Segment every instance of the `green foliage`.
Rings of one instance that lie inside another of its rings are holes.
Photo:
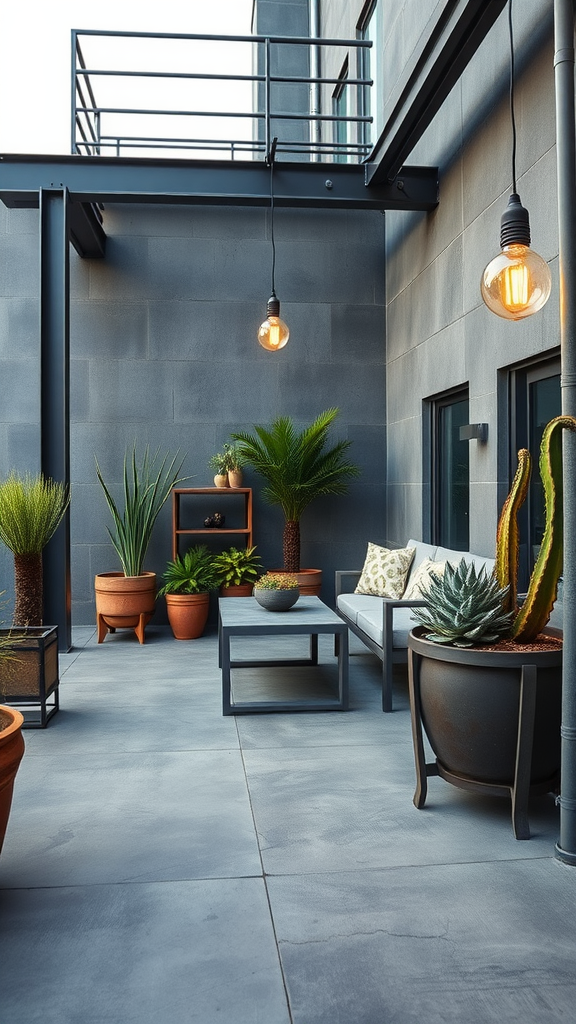
[[[431,575],[426,607],[413,608],[413,617],[424,627],[426,639],[441,644],[464,647],[497,642],[501,638],[509,636],[513,613],[503,611],[509,588],[501,588],[494,573],[488,574],[484,566],[477,572],[474,565],[463,558],[455,568],[447,562],[443,576]]]
[[[215,473],[224,474],[239,469],[244,462],[237,444],[224,443],[222,451],[210,457],[209,462],[209,466]]]
[[[297,577],[288,573],[278,573],[268,572],[257,580],[254,585],[254,589],[269,590],[291,590],[299,587],[299,583]]]
[[[526,598],[519,611],[516,604],[518,557],[518,538],[517,513],[527,493],[531,467],[529,453],[523,449],[518,453],[519,463],[510,494],[503,507],[498,525],[496,565],[500,585],[509,587],[512,596],[511,607],[515,614],[511,635],[517,642],[528,643],[534,640],[548,621],[557,596],[558,581],[562,570],[563,550],[563,509],[562,430],[576,431],[576,418],[569,416],[559,416],[550,421],[545,428],[542,437],[539,466],[545,497],[545,527],[538,557],[532,573]]]
[[[260,557],[254,554],[256,549],[254,546],[246,549],[238,549],[233,547],[218,554],[213,559],[219,585],[229,587],[253,582],[260,570]]]
[[[98,479],[103,489],[114,523],[114,529],[108,531],[113,545],[119,557],[125,576],[136,576],[142,573],[144,560],[151,539],[152,531],[160,510],[170,495],[172,488],[185,479],[179,476],[184,460],[178,452],[173,458],[167,452],[160,462],[160,449],[151,456],[148,445],[138,461],[135,445],[131,452],[125,454],[123,474],[124,508],[120,510],[103,478],[96,459],[96,468]]]
[[[291,417],[277,417],[270,427],[255,426],[255,434],[237,433],[231,436],[237,441],[240,455],[244,462],[249,463],[267,481],[262,495],[269,504],[281,506],[287,521],[299,521],[304,510],[313,500],[322,495],[347,493],[347,478],[359,476],[359,469],[345,457],[352,442],[340,441],[328,449],[328,428],[338,414],[338,409],[332,408],[320,414],[312,424],[300,432],[296,431]]]
[[[5,481],[0,482],[0,540],[16,555],[39,555],[53,535],[64,516],[70,500],[69,490],[67,486],[45,478],[41,475],[33,476],[26,474],[23,478],[12,472]]]
[[[188,549],[184,556],[177,556],[175,560],[169,562],[163,576],[165,584],[159,591],[159,596],[166,594],[196,594],[206,592],[218,586],[218,578],[215,568],[213,556],[206,545],[197,545]]]

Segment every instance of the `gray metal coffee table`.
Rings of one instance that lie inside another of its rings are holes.
[[[261,607],[254,598],[220,598],[219,603],[219,663],[222,673],[223,715],[230,715],[260,712],[337,710],[348,711],[348,630],[344,622],[316,596],[301,596],[296,604],[286,612],[271,612]],[[339,637],[338,650],[338,700],[297,700],[257,701],[231,703],[231,668],[289,666],[318,666],[318,634],[331,634]],[[232,637],[263,636],[286,636],[289,635],[310,635],[310,657],[302,659],[248,661],[231,661],[230,642]]]

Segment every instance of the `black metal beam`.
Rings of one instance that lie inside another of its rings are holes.
[[[81,257],[86,258],[101,258],[105,257],[106,236],[102,223],[102,216],[95,204],[74,202],[70,204],[69,217],[70,242]]]
[[[442,5],[437,5],[437,10],[422,33],[420,45],[414,52],[401,77],[385,110],[385,127],[366,164],[366,182],[371,186],[393,180],[406,157],[410,154],[505,6],[507,0],[450,0]]]
[[[9,207],[38,206],[38,194],[41,188],[68,188],[72,202],[87,203],[194,204],[268,206],[270,202],[270,174],[265,164],[251,161],[212,161],[98,157],[0,155],[0,199]],[[432,210],[438,203],[438,168],[404,166],[395,181],[365,185],[364,170],[360,165],[275,162],[274,199],[277,206],[293,207],[396,210]]]
[[[41,391],[41,469],[44,476],[70,485],[69,399],[70,392],[69,341],[69,248],[68,197],[65,189],[42,189],[40,195],[40,291]],[[44,623],[58,626],[60,650],[69,650],[71,643],[70,529],[68,512],[43,554],[44,602]]]

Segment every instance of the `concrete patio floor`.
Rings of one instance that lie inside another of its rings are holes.
[[[74,630],[74,650],[61,658],[61,710],[45,730],[25,731],[26,751],[16,782],[13,809],[0,865],[0,1024],[391,1024],[573,1024],[576,1002],[576,871],[554,860],[559,814],[551,795],[531,804],[531,840],[514,841],[508,801],[476,797],[432,778],[426,808],[418,812],[411,803],[415,783],[406,680],[398,674],[393,715],[380,712],[380,663],[353,641],[350,673],[351,711],[223,717],[215,633],[191,642],[175,642],[166,629],[149,627],[143,648],[130,632],[110,636],[98,647],[92,628]],[[334,664],[328,638],[321,638],[321,658],[329,684]],[[242,686],[260,686],[258,673],[242,672]]]

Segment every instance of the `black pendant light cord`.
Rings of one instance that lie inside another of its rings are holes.
[[[272,157],[270,164],[270,187],[271,203],[270,207],[271,211],[271,231],[272,253],[272,284],[271,295],[275,297],[275,269],[276,255],[274,231],[274,195],[273,184],[274,158]]]
[[[516,177],[516,125],[514,103],[514,88],[515,68],[513,34],[512,11],[512,0],[508,1],[509,28],[510,60],[510,113],[512,129],[512,175],[513,193],[517,194]]]

